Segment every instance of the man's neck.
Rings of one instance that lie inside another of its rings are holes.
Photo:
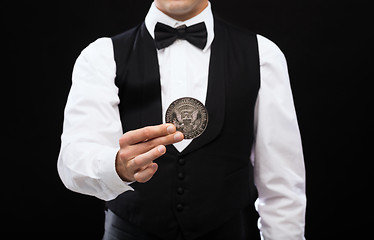
[[[185,11],[178,11],[172,12],[162,8],[160,5],[159,7],[156,1],[155,4],[158,9],[168,16],[178,21],[185,21],[194,17],[201,13],[208,5],[208,1],[203,1],[189,11],[183,12]]]

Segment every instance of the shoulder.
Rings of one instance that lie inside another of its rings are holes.
[[[256,34],[257,38],[259,51],[260,63],[262,65],[266,63],[277,61],[281,61],[281,62],[285,61],[285,57],[283,53],[279,47],[272,41],[269,39],[259,34]]]
[[[231,36],[236,37],[239,39],[255,38],[256,36],[257,35],[253,32],[247,29],[240,27],[218,17],[215,17],[215,30],[222,31],[229,33]]]
[[[92,55],[103,54],[107,52],[112,49],[112,42],[110,38],[106,37],[101,37],[90,43],[87,47],[83,49],[81,55]]]
[[[215,30],[215,35],[221,44],[222,47],[228,48],[227,54],[238,61],[245,61],[243,62],[254,61],[253,64],[258,64],[258,47],[257,38],[255,33],[249,30],[235,25],[219,18],[215,18],[215,22],[214,26]]]
[[[272,41],[267,38],[260,35],[257,35],[258,42],[259,54],[261,77],[261,85],[263,89],[287,89],[289,86],[289,80],[287,62],[285,57],[283,53],[277,45]]]
[[[111,39],[106,37],[102,37],[89,44],[86,48],[84,48],[74,64],[73,75],[73,82],[89,82],[90,84],[106,82],[108,79],[112,79],[115,72],[115,65],[113,55],[113,50],[112,43]]]
[[[86,47],[83,49],[80,55],[77,60],[78,61],[99,62],[103,61],[108,62],[108,61],[112,62],[115,59],[116,55],[120,55],[125,48],[131,49],[130,45],[134,40],[136,34],[135,33],[139,26],[132,28],[123,32],[110,37],[101,37],[92,42]]]
[[[100,64],[105,63],[112,62],[113,60],[113,46],[112,41],[110,38],[106,37],[101,37],[92,42],[86,47],[82,50],[76,61],[76,65],[91,65],[100,66]]]
[[[139,30],[143,24],[140,24],[136,26],[123,32],[122,32],[111,37],[112,40],[114,45],[120,44],[128,42],[132,42],[136,38],[136,34]]]
[[[238,26],[228,22],[216,16],[215,20],[215,24],[216,30],[221,31],[227,32],[231,37],[235,38],[235,41],[248,41],[249,39],[254,40],[255,40],[256,44],[258,44],[260,55],[262,54],[267,55],[272,54],[279,55],[283,55],[282,51],[280,49],[274,42],[267,38],[261,35],[247,29]]]
[[[130,54],[133,49],[134,46],[138,35],[139,35],[140,30],[145,27],[144,23],[142,23],[130,29],[118,34],[111,37],[113,48],[114,56],[116,63],[122,63],[122,65],[126,65],[127,64],[123,64],[127,62],[131,54]]]

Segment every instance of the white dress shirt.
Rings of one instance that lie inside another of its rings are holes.
[[[259,196],[256,202],[256,208],[260,215],[259,224],[262,239],[271,240],[281,239],[294,240],[304,239],[305,209],[306,205],[305,186],[305,173],[301,140],[290,85],[286,61],[284,55],[274,43],[264,37],[257,35],[259,48],[261,85],[255,107],[255,140],[253,146],[248,146],[252,151],[251,161],[254,167],[254,178]],[[95,196],[104,200],[112,200],[125,191],[133,190],[130,184],[122,181],[115,171],[115,160],[119,145],[118,139],[123,135],[118,106],[119,102],[118,89],[114,81],[116,74],[116,64],[114,60],[113,45],[110,38],[100,38],[83,50],[76,61],[72,76],[72,85],[66,106],[60,154],[58,160],[58,172],[66,187],[77,192]],[[159,62],[163,119],[167,108],[171,102],[180,97],[193,97],[205,103],[208,79],[210,47],[214,38],[213,17],[210,5],[198,15],[184,22],[177,21],[162,13],[153,3],[145,19],[146,28],[153,38],[155,23],[160,22],[175,27],[184,24],[188,26],[204,21],[208,32],[208,43],[202,51],[184,40],[178,40],[168,47],[157,52]],[[174,146],[181,152],[192,140],[184,140]]]
[[[176,40],[173,44],[166,48],[157,51],[160,70],[161,96],[163,119],[165,122],[165,114],[168,107],[173,101],[181,97],[192,97],[205,104],[208,81],[208,75],[210,55],[210,47],[214,37],[213,18],[210,5],[198,15],[184,22],[177,21],[158,10],[154,3],[153,3],[145,19],[145,25],[152,38],[154,38],[154,29],[157,22],[160,22],[175,28],[182,25],[190,26],[204,21],[207,29],[207,43],[203,51],[184,40]],[[173,145],[181,152],[193,139],[186,139]]]

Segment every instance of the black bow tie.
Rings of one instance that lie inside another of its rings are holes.
[[[187,28],[185,24],[176,28],[173,28],[167,25],[158,22],[155,27],[155,41],[157,49],[161,49],[167,47],[173,43],[176,39],[182,39],[186,40],[195,46],[203,50],[207,42],[207,32],[206,27],[204,22],[199,23],[188,27]]]

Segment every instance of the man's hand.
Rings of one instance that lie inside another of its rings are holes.
[[[143,183],[151,179],[151,178],[157,170],[158,165],[152,161],[163,155],[166,151],[165,145],[174,144],[172,143],[180,142],[184,137],[181,132],[177,132],[175,126],[171,124],[164,124],[156,126],[151,126],[127,132],[119,139],[120,149],[117,154],[116,161],[116,171],[123,181],[137,181]]]

